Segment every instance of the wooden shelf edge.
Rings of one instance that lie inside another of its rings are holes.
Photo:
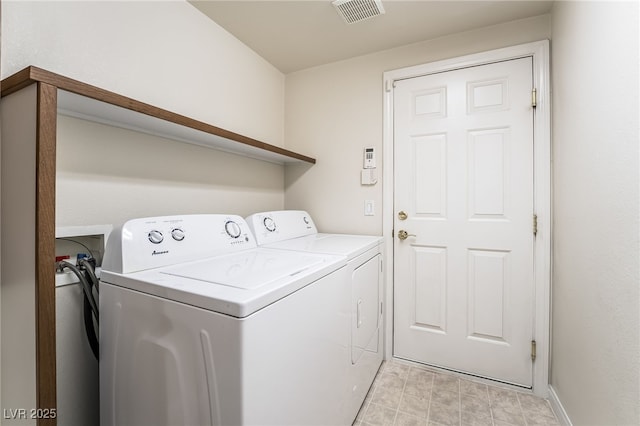
[[[55,273],[50,259],[55,258],[55,217],[56,163],[57,87],[44,83],[38,83],[37,98],[36,169],[36,251],[35,255],[36,267],[36,348],[37,408],[47,412],[57,407],[56,368],[56,301]],[[37,418],[37,426],[49,425],[53,426],[57,424],[55,419]]]
[[[63,90],[150,116],[227,139],[242,144],[287,157],[296,162],[316,163],[316,159],[279,147],[244,136],[176,113],[156,107],[116,93],[94,86],[33,66],[30,66],[3,80],[0,85],[2,89],[1,96],[3,97],[15,92],[33,83],[38,82],[49,84]]]

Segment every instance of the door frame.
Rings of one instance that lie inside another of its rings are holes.
[[[549,57],[549,40],[539,41],[393,70],[383,73],[383,218],[383,236],[387,242],[385,250],[385,306],[385,359],[391,359],[393,355],[393,309],[394,277],[393,239],[392,234],[394,223],[394,159],[393,87],[395,81],[464,68],[531,56],[533,63],[533,80],[537,95],[534,117],[534,210],[537,217],[537,232],[534,242],[534,301],[533,338],[536,342],[536,357],[533,367],[533,392],[540,397],[548,397],[549,385],[551,278],[552,223],[551,210],[551,132],[550,128],[551,112]]]

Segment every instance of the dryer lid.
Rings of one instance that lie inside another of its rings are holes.
[[[351,259],[381,244],[383,240],[382,237],[374,236],[353,235],[343,234],[315,234],[307,236],[291,239],[267,245],[265,247],[299,251],[304,252],[321,253],[343,255]]]

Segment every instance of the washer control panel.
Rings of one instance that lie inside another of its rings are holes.
[[[184,240],[185,236],[185,232],[180,228],[179,227],[172,229],[171,234],[172,238],[177,241],[181,241]]]
[[[158,230],[154,229],[148,233],[148,238],[151,243],[156,244],[161,244],[164,240],[164,236],[162,232]],[[180,241],[184,240],[185,236],[184,232],[181,228],[177,227],[172,229],[171,228],[170,236],[176,241]]]
[[[161,231],[155,230],[151,230],[148,234],[148,238],[151,243],[156,244],[160,244],[164,239],[164,237]]]
[[[210,214],[212,215],[191,215],[142,218],[130,220],[112,233],[107,244],[105,255],[106,266],[112,268],[107,270],[123,273],[139,271],[217,255],[256,247],[256,243],[246,222],[242,217],[235,215]]]

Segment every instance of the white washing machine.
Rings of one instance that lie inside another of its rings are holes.
[[[348,383],[348,370],[342,360],[349,355],[348,289],[343,285],[347,273],[345,256],[257,248],[256,243],[244,219],[231,215],[189,215],[131,220],[110,235],[104,258],[100,290],[100,358],[101,425],[342,425],[347,407],[343,399]]]
[[[382,321],[382,306],[383,276],[382,272],[383,244],[383,237],[355,235],[319,233],[311,217],[307,212],[290,210],[257,213],[248,217],[247,221],[260,247],[292,251],[301,253],[332,254],[347,257],[347,274],[345,274],[345,288],[349,289],[350,323],[349,331],[350,341],[348,364],[348,385],[346,417],[344,421],[353,422],[383,360]]]

